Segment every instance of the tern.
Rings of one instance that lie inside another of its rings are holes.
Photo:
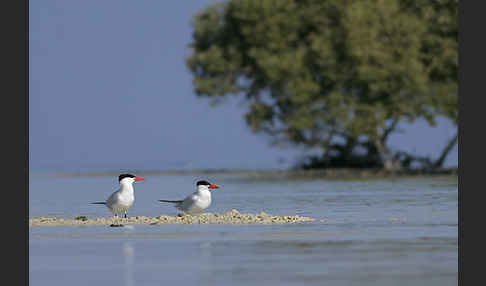
[[[119,213],[121,215],[123,214],[126,219],[127,217],[127,210],[133,205],[134,201],[134,190],[133,183],[137,181],[146,180],[142,177],[138,177],[134,175],[130,174],[121,174],[118,179],[119,179],[120,188],[108,197],[105,202],[94,202],[91,204],[101,204],[106,206],[113,214],[117,218]]]
[[[219,186],[210,183],[206,181],[198,181],[196,185],[197,185],[197,191],[188,196],[182,200],[158,200],[162,202],[174,203],[176,208],[188,214],[201,214],[205,210],[211,205],[211,193],[210,189],[218,189]]]

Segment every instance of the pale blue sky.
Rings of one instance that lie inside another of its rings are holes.
[[[59,0],[30,0],[29,5],[30,44],[29,55],[30,112],[29,117],[30,170],[88,170],[214,168],[272,168],[285,167],[292,163],[302,154],[300,150],[271,148],[267,136],[253,134],[245,124],[243,114],[247,111],[243,100],[235,98],[215,108],[209,106],[207,100],[194,96],[191,75],[185,65],[184,57],[189,54],[188,44],[191,40],[191,16],[214,1],[206,0],[195,1]],[[403,126],[404,133],[393,135],[390,139],[391,146],[420,154],[437,154],[445,144],[445,140],[455,132],[454,126],[443,120],[437,128],[429,128],[421,121],[411,126]],[[457,146],[447,159],[447,165],[457,165]],[[279,158],[286,158],[287,164],[279,165]]]

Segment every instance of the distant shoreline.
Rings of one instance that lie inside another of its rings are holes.
[[[203,174],[208,175],[220,174],[237,175],[244,175],[255,178],[320,178],[327,179],[372,178],[412,177],[449,176],[458,176],[457,168],[446,168],[433,170],[407,169],[391,171],[387,171],[383,169],[364,169],[330,168],[328,169],[300,170],[267,170],[223,169],[189,170],[131,170],[131,172],[139,174],[158,176],[183,175],[199,175]],[[114,176],[118,175],[120,171],[99,171],[95,172],[61,172],[57,173],[49,172],[49,174],[53,174],[57,177],[74,177],[97,176]]]

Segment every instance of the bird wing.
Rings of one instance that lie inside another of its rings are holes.
[[[114,192],[106,199],[107,204],[111,205],[112,204],[117,201],[118,201],[118,195],[120,190],[118,190]]]
[[[181,208],[186,209],[193,205],[198,199],[197,193],[194,193],[188,196],[183,200],[181,204]]]

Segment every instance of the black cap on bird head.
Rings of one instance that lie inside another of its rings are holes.
[[[202,185],[206,185],[207,186],[211,185],[209,182],[202,180],[198,181],[196,184],[197,186]]]
[[[206,186],[210,189],[218,189],[219,187],[219,186],[212,184],[204,180],[200,180],[202,181],[198,181],[196,184],[198,187],[202,185],[202,186]]]
[[[130,174],[120,174],[119,177],[119,182],[123,179],[127,177],[131,178],[135,178],[137,176]]]

